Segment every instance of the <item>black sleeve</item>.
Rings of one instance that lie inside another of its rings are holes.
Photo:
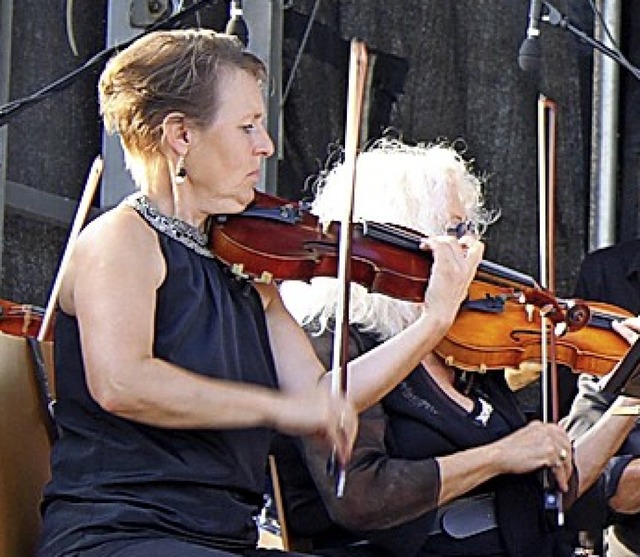
[[[615,397],[609,393],[600,392],[598,385],[599,377],[583,374],[578,378],[578,393],[573,401],[568,415],[562,420],[562,424],[572,440],[576,439],[585,433],[599,420],[609,407]]]
[[[328,451],[311,442],[305,442],[305,454],[308,467],[331,518],[343,527],[356,531],[386,529],[419,517],[436,507],[440,486],[439,469],[435,459],[411,460],[392,458],[388,455],[385,443],[386,419],[382,406],[376,405],[361,415],[359,431],[352,458],[347,468],[344,493],[342,497],[336,496],[335,479],[327,474]]]

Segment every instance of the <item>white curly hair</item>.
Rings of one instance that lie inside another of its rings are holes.
[[[357,157],[353,212],[354,221],[365,220],[398,225],[409,228],[428,236],[443,234],[450,223],[451,199],[457,194],[460,207],[465,211],[464,218],[474,224],[481,235],[499,214],[485,209],[482,191],[484,180],[473,173],[470,162],[464,160],[454,147],[447,143],[409,145],[394,139],[384,139],[377,142]],[[392,298],[383,294],[369,292],[361,285],[351,284],[350,321],[361,329],[375,334],[383,341],[400,332],[420,316],[422,305]],[[317,320],[321,332],[329,327],[335,315],[339,285],[335,278],[316,277],[309,284],[292,281],[285,282],[280,286],[285,305],[303,326]],[[317,192],[310,211],[323,223],[340,220],[344,211],[345,195],[351,183],[347,165],[340,163],[318,177],[315,185]]]

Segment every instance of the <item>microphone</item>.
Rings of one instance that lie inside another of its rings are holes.
[[[522,70],[527,71],[538,71],[540,64],[540,45],[538,39],[540,32],[540,24],[542,12],[542,0],[531,0],[528,19],[529,21],[526,36],[519,51],[518,62]]]
[[[230,18],[226,26],[225,33],[238,37],[242,44],[246,47],[248,43],[249,35],[248,28],[243,16],[242,0],[232,0],[230,8]]]

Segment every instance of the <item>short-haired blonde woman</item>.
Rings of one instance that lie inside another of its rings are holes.
[[[262,160],[274,152],[264,126],[263,65],[232,37],[206,30],[157,31],[142,37],[114,57],[105,68],[99,83],[100,105],[106,128],[120,135],[128,166],[140,191],[90,223],[80,235],[62,281],[55,333],[58,439],[52,451],[52,478],[44,493],[40,557],[82,556],[87,557],[200,557],[255,552],[257,529],[254,520],[262,505],[265,467],[272,430],[323,438],[347,462],[357,426],[356,412],[368,407],[406,375],[447,330],[481,259],[483,245],[468,238],[460,241],[442,237],[425,242],[435,255],[434,277],[425,294],[425,314],[372,358],[355,361],[349,370],[351,387],[346,400],[331,396],[327,377],[304,333],[283,306],[276,285],[242,285],[211,252],[206,232],[210,215],[240,213],[252,202]]]

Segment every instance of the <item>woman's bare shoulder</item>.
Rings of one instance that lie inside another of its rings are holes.
[[[148,288],[157,288],[164,279],[166,270],[156,233],[131,207],[119,206],[104,213],[89,223],[81,232],[72,250],[68,265],[64,272],[64,278],[60,294],[60,302],[63,308],[71,313],[75,311],[78,288],[88,284],[97,289],[106,285],[122,285],[121,291],[132,290],[146,284]]]

